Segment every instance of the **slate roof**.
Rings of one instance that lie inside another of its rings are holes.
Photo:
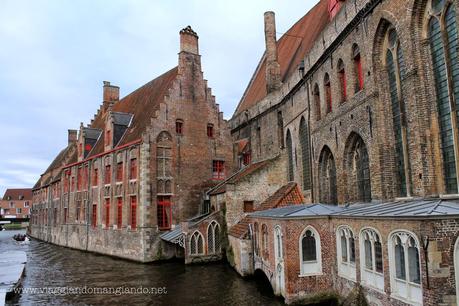
[[[11,189],[11,188],[6,190],[4,196],[3,195],[3,200],[7,200],[8,196],[9,198],[10,196],[12,201],[16,200],[20,200],[19,197],[20,196],[24,196],[24,199],[22,200],[32,200],[32,189],[30,188],[21,188]]]
[[[180,225],[177,225],[173,230],[169,231],[166,232],[160,235],[160,238],[166,241],[173,243],[182,235],[182,230]]]
[[[307,53],[311,50],[319,35],[329,23],[328,0],[320,0],[320,2],[316,5],[303,17],[290,28],[277,42],[278,56],[278,61],[280,66],[282,82],[293,74]],[[236,110],[235,115],[239,114],[253,106],[267,95],[265,75],[266,65],[265,55],[263,55],[253,76]]]
[[[459,216],[459,201],[455,200],[433,199],[415,199],[417,200],[396,201],[376,204],[372,203],[358,204],[347,206],[349,207],[323,204],[307,204],[295,206],[290,206],[255,212],[248,216],[252,217],[289,219],[294,218],[306,218],[323,217],[327,216],[339,218],[393,218],[391,219],[411,218],[432,218],[452,216]]]

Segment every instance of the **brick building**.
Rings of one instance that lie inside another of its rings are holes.
[[[198,44],[198,35],[188,26],[180,32],[180,49],[177,66],[121,99],[119,97],[119,87],[104,81],[103,92],[103,102],[93,119],[87,126],[81,124],[79,131],[69,130],[67,147],[58,155],[33,188],[33,210],[30,234],[34,237],[60,245],[146,262],[183,255],[183,248],[160,239],[162,233],[172,230],[182,222],[205,211],[204,191],[225,178],[232,170],[231,140],[229,130],[202,72]]]
[[[4,218],[29,218],[29,212],[32,201],[32,188],[21,188],[19,189],[7,189],[3,197],[0,201],[0,216]]]

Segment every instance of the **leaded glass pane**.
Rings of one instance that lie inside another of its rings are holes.
[[[288,179],[289,181],[293,181],[294,180],[293,165],[293,152],[291,135],[289,130],[287,131],[286,142],[288,157]]]
[[[305,234],[302,239],[302,247],[303,261],[314,261],[317,259],[316,252],[316,243],[315,238],[310,230],[307,230]]]
[[[375,267],[377,272],[381,273],[383,272],[383,268],[382,251],[382,246],[380,241],[375,241],[374,245],[375,251]]]
[[[365,259],[365,267],[368,269],[373,270],[373,264],[372,259],[373,261],[372,252],[372,248],[370,240],[366,239],[364,243]]]
[[[415,246],[410,246],[408,249],[409,271],[409,275],[410,281],[415,283],[420,284],[420,274],[419,257],[418,248]]]
[[[441,138],[441,146],[443,158],[443,163],[445,176],[446,190],[447,193],[457,193],[457,183],[455,157],[452,126],[451,119],[451,110],[449,102],[449,96],[448,81],[445,56],[442,37],[440,24],[436,18],[431,18],[429,25],[430,42],[436,89],[438,114],[439,114],[439,122]],[[456,62],[454,66],[457,66],[457,57]],[[452,53],[457,55],[457,51]]]
[[[350,259],[348,260],[352,263],[355,263],[355,241],[353,237],[350,237],[349,240],[350,255]]]
[[[310,159],[310,148],[309,143],[308,128],[307,126],[304,118],[302,118],[300,124],[300,128],[299,132],[300,136],[300,141],[302,158],[303,172],[303,186],[304,190],[308,190],[311,189],[311,182]]]
[[[342,230],[341,232],[341,256],[342,262],[346,262],[348,261],[347,250],[347,237],[346,239],[345,234]]]
[[[396,278],[403,280],[406,280],[405,263],[405,257],[404,250],[401,244],[396,244],[395,247],[395,260],[396,274]],[[399,240],[398,237],[397,240]]]

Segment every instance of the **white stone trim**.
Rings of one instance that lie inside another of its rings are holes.
[[[311,276],[316,275],[322,275],[322,264],[321,243],[320,236],[317,230],[313,226],[309,225],[303,229],[298,239],[299,253],[300,274],[299,277]],[[303,262],[302,238],[308,229],[312,232],[315,239],[316,249],[316,261],[311,261]]]

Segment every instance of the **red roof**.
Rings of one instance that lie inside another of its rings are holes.
[[[305,56],[312,48],[319,35],[327,25],[329,23],[328,0],[320,0],[320,2],[316,5],[303,17],[290,28],[277,42],[278,54],[278,61],[280,66],[282,82],[292,75],[296,71],[298,66]],[[265,56],[263,56],[238,106],[236,110],[235,114],[239,114],[253,106],[267,95],[265,75]]]
[[[159,108],[160,103],[164,101],[164,96],[167,95],[168,91],[176,77],[179,69],[176,67],[167,72],[144,85],[114,104],[112,108],[112,112],[120,112],[133,114],[133,118],[131,124],[120,141],[116,146],[121,146],[139,139],[146,128],[150,123],[156,112]],[[104,129],[107,112],[100,112],[91,125],[92,128]],[[88,157],[103,153],[104,149],[104,137],[99,137],[98,141],[91,152]]]
[[[20,188],[18,189],[7,189],[3,197],[3,200],[7,200],[10,196],[12,201],[17,200],[32,200],[32,189],[30,188]],[[22,199],[18,198],[21,196],[25,197]]]
[[[255,211],[267,210],[279,207],[304,204],[305,200],[301,191],[298,186],[296,182],[290,182],[278,190],[271,196],[258,206]],[[231,227],[228,233],[232,236],[241,239],[245,239],[248,235],[248,227],[250,223],[250,217],[247,216],[242,219],[238,223]]]

